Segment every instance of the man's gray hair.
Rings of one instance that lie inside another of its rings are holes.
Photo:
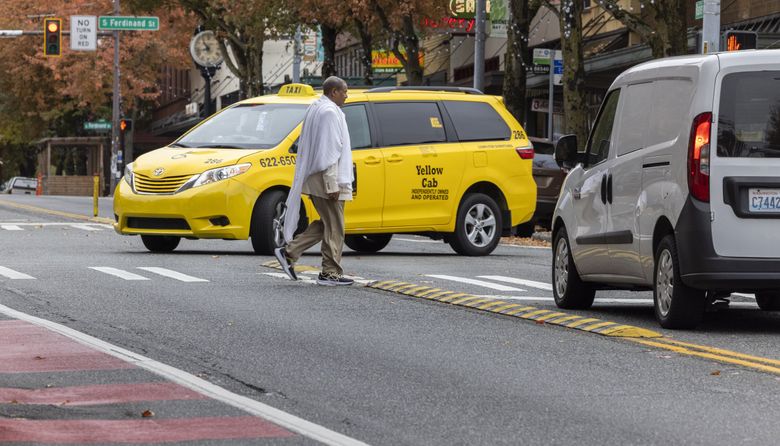
[[[344,80],[336,76],[330,76],[322,83],[323,92],[326,96],[330,95],[334,90],[341,89],[346,89],[347,85]]]

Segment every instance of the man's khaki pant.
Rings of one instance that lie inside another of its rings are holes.
[[[286,250],[288,256],[292,262],[296,262],[305,251],[321,241],[322,265],[322,273],[342,275],[343,270],[340,264],[344,242],[345,229],[344,224],[344,201],[313,196],[309,196],[321,219],[310,223],[305,231],[299,234],[287,245]]]

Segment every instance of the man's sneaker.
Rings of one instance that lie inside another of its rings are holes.
[[[331,274],[319,273],[317,280],[317,284],[325,286],[346,286],[354,284],[354,280],[346,278],[340,275],[335,274]]]
[[[292,265],[289,260],[285,248],[281,247],[275,249],[274,252],[275,256],[284,272],[288,275],[291,280],[298,280],[297,276]]]

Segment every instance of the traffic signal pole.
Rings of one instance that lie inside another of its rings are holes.
[[[121,176],[122,172],[118,170],[120,167],[118,163],[119,139],[119,122],[121,113],[120,104],[120,54],[119,50],[120,44],[119,30],[113,31],[114,45],[114,52],[113,69],[114,67],[112,102],[112,117],[110,171],[109,191],[107,195],[112,196],[118,180]],[[114,15],[120,15],[120,0],[113,0],[114,8]]]

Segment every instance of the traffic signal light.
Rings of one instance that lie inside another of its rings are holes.
[[[46,18],[44,21],[44,56],[49,57],[57,57],[61,56],[61,29],[62,20],[58,18]]]
[[[131,119],[121,119],[119,123],[119,128],[121,133],[124,133],[132,130],[132,127],[133,123]]]
[[[733,51],[749,49],[757,49],[757,33],[752,31],[736,31],[732,30],[726,32],[724,36],[725,42],[724,48],[728,51]]]

